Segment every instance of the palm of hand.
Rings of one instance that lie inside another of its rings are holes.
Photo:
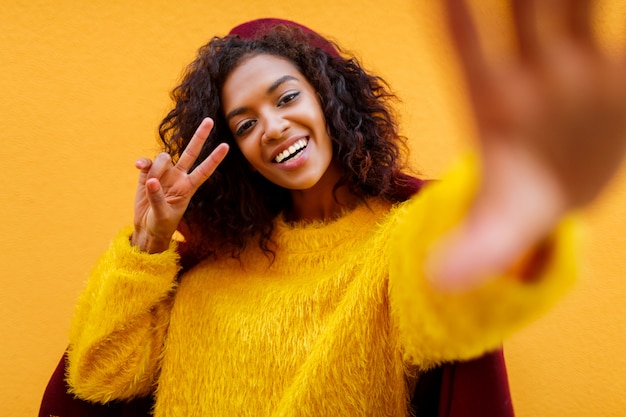
[[[163,158],[171,166],[158,178],[148,178],[148,173],[142,171],[137,191],[135,207],[135,223],[137,231],[144,230],[152,236],[165,236],[170,235],[170,231],[176,229],[178,222],[185,210],[195,190],[188,178],[186,173],[172,165],[169,155],[164,155],[157,158]],[[157,197],[159,205],[153,208],[149,195],[150,191],[158,191],[160,187],[162,195]]]
[[[466,219],[447,239],[438,253],[433,279],[445,289],[463,289],[472,287],[494,272],[502,271],[550,232],[565,213],[592,200],[609,180],[622,161],[626,148],[626,81],[623,76],[623,59],[605,56],[593,39],[589,19],[590,2],[582,0],[551,0],[547,1],[517,0],[512,3],[519,51],[513,62],[500,65],[489,64],[482,53],[477,35],[463,1],[447,0],[447,6],[451,32],[463,68],[480,139],[482,172],[481,184]],[[536,20],[541,18],[547,31],[539,32]]]
[[[189,172],[196,160],[213,126],[212,120],[207,118],[200,125],[176,164],[172,164],[171,156],[163,152],[157,156],[154,162],[144,158],[137,161],[136,166],[140,171],[139,180],[135,200],[134,233],[130,241],[142,250],[153,253],[162,251],[166,249],[194,193],[213,173],[217,167],[225,157],[229,147],[224,144],[219,145],[214,151],[193,170]]]

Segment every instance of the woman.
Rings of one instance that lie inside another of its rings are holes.
[[[594,158],[577,152],[576,164],[590,160],[582,184],[551,150],[568,144],[572,120],[580,121],[580,112],[556,123],[550,132],[537,128],[544,118],[529,119],[524,108],[476,107],[483,140],[480,180],[472,157],[455,167],[446,178],[410,198],[420,184],[399,171],[401,142],[387,102],[391,97],[381,80],[366,73],[355,60],[343,58],[336,47],[313,33],[257,20],[234,29],[232,37],[216,38],[203,48],[174,93],[175,107],[162,123],[160,131],[168,153],[136,162],[140,172],[133,227],[123,231],[97,265],[79,302],[70,338],[68,380],[75,394],[91,401],[123,400],[155,393],[154,415],[407,415],[409,389],[421,371],[444,361],[475,357],[498,346],[502,339],[548,307],[574,277],[571,224],[559,221],[568,210],[591,199],[610,174],[599,165],[615,167],[624,153],[618,114],[623,101],[616,101],[607,124],[607,146]],[[518,91],[500,90],[481,77],[487,70],[474,43],[460,48],[475,102],[504,103]],[[466,43],[472,27],[463,8],[451,8],[458,40]],[[186,239],[182,244],[171,238],[178,227]],[[555,134],[548,147],[542,139],[547,132]],[[179,275],[179,244],[185,271]],[[519,79],[533,82],[531,70]]]

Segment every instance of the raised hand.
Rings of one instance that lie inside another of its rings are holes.
[[[205,118],[201,123],[177,163],[173,164],[170,155],[166,153],[161,153],[152,161],[146,158],[139,159],[135,165],[140,171],[138,186],[135,199],[134,232],[131,238],[131,243],[144,251],[151,253],[162,252],[168,248],[172,237],[194,193],[212,174],[225,157],[228,151],[228,145],[224,143],[220,144],[214,151],[191,172],[189,171],[196,160],[213,126],[213,121],[209,118]]]
[[[626,149],[626,78],[624,74],[626,59],[605,54],[593,38],[590,21],[590,0],[513,0],[512,4],[518,49],[513,59],[505,64],[491,64],[483,54],[475,28],[466,6],[462,0],[446,0],[451,35],[455,43],[472,103],[481,144],[482,180],[475,200],[464,222],[444,242],[433,257],[431,273],[436,284],[448,290],[461,290],[474,286],[493,273],[502,272],[547,235],[564,213],[589,202],[596,196],[620,165]]]

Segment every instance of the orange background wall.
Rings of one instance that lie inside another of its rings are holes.
[[[274,16],[295,19],[335,39],[361,57],[366,66],[385,77],[402,99],[403,131],[410,137],[414,165],[428,176],[438,176],[454,156],[473,139],[462,88],[443,26],[437,1],[400,0],[339,2],[332,0],[217,1],[21,0],[3,3],[0,15],[0,231],[0,274],[3,289],[0,304],[0,417],[35,415],[48,378],[67,343],[67,333],[74,304],[88,271],[117,230],[131,221],[136,157],[154,155],[156,126],[169,105],[168,90],[174,86],[183,66],[193,58],[196,49],[214,34],[225,34],[233,25],[255,17]],[[519,416],[626,416],[626,282],[625,168],[600,199],[587,213],[589,221],[585,276],[579,285],[547,316],[507,342],[506,349],[514,401]],[[602,0],[595,18],[599,33],[610,48],[623,44],[626,6],[622,0]],[[475,0],[478,15],[489,21],[506,15],[502,0]],[[501,22],[489,39],[506,39]]]

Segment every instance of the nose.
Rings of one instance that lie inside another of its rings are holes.
[[[264,129],[262,139],[267,142],[280,139],[284,135],[287,130],[289,126],[289,121],[282,116],[279,112],[272,112],[265,115],[263,122]]]

